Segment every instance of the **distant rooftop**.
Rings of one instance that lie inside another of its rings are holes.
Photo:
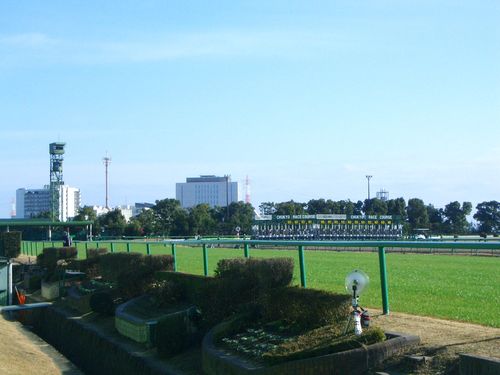
[[[190,177],[186,178],[186,182],[189,183],[210,182],[225,182],[227,178],[227,181],[231,181],[229,176],[225,176],[221,177],[213,175],[201,175],[198,177]]]

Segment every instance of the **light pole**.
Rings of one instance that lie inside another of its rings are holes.
[[[370,175],[366,175],[367,180],[368,192],[368,201],[370,198],[370,179],[374,176]]]

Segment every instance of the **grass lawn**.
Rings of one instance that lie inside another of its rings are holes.
[[[400,312],[477,323],[494,327],[500,327],[500,316],[494,307],[500,306],[500,257],[458,256],[443,255],[390,253],[386,254],[390,310]],[[370,284],[365,294],[361,295],[360,304],[367,307],[382,309],[378,259],[377,253],[342,252],[310,250],[305,251],[307,287],[328,290],[336,292],[345,292],[344,283],[345,275],[354,269],[363,269],[370,277]],[[183,272],[203,275],[203,263],[202,248],[177,246],[177,270]],[[297,250],[250,249],[250,255],[254,257],[292,257],[295,261],[294,284],[300,284]],[[210,274],[220,259],[243,256],[243,249],[208,248]],[[150,245],[151,254],[171,254],[171,247],[159,243]],[[146,244],[136,243],[131,246],[131,251],[146,253]],[[126,244],[114,244],[114,251],[126,251]],[[84,244],[80,243],[78,246],[80,258],[84,256]],[[101,242],[98,246],[110,248],[109,243]]]

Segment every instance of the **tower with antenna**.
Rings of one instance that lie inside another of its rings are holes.
[[[103,162],[105,167],[105,206],[108,210],[109,209],[108,198],[108,169],[111,162],[111,158],[109,157],[108,156],[106,152],[106,156],[103,158]]]
[[[55,142],[49,144],[50,165],[50,185],[49,187],[50,191],[51,213],[51,220],[54,221],[59,219],[60,197],[60,192],[61,188],[64,184],[63,177],[63,169],[64,151],[65,143],[61,142]]]

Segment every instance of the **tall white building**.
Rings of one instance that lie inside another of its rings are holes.
[[[183,208],[190,208],[203,203],[207,204],[211,207],[215,207],[217,206],[224,207],[234,202],[238,201],[238,182],[232,182],[229,176],[220,177],[212,175],[203,175],[199,177],[193,177],[187,178],[185,183],[176,183],[176,199],[179,200]]]
[[[21,188],[16,190],[16,218],[32,218],[42,213],[51,211],[51,196],[50,189],[48,187],[41,189],[31,189]],[[61,185],[59,193],[59,221],[65,221],[77,215],[81,204],[80,189],[65,185]]]

